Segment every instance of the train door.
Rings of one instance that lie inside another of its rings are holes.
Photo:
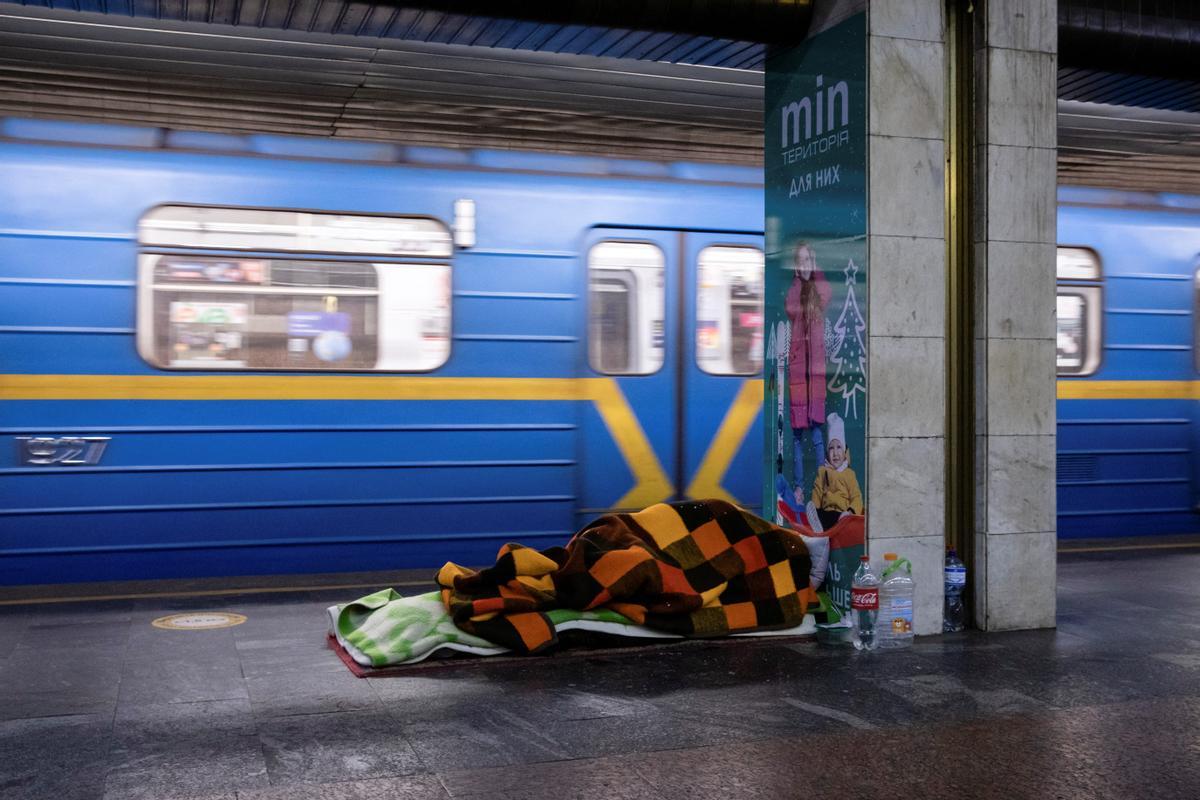
[[[681,357],[684,380],[680,401],[682,426],[680,475],[677,484],[685,497],[731,497],[744,507],[760,513],[762,489],[762,371],[764,346],[763,307],[764,265],[761,236],[705,233],[687,233],[683,240],[682,270],[685,296]]]
[[[761,237],[673,231],[596,228],[585,239],[583,251],[586,279],[585,373],[592,402],[583,404],[582,447],[579,475],[579,522],[614,509],[635,509],[660,500],[712,495],[730,497],[754,509],[759,505],[761,432],[758,420],[761,401],[762,325],[762,270]]]

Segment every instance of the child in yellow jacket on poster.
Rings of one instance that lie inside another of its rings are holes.
[[[846,444],[844,420],[834,412],[827,417],[826,434],[826,462],[820,466],[811,494],[811,499],[805,509],[810,526],[815,531],[821,531],[834,525],[843,517],[853,514],[860,516],[863,512],[863,496],[855,473],[850,467],[850,454]]]

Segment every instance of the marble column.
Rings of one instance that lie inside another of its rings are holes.
[[[975,622],[981,629],[994,630],[1054,626],[1056,602],[1055,390],[1055,317],[1057,12],[1054,0],[994,0],[978,6],[976,26],[976,106],[975,267],[976,441]]]
[[[972,5],[975,49],[975,168],[968,187],[974,215],[975,470],[974,611],[977,627],[990,630],[1053,626],[1055,613],[1055,431],[1056,7],[1055,0],[977,0]],[[868,549],[877,564],[887,550],[899,552],[913,563],[918,587],[914,618],[919,635],[941,632],[946,535],[947,335],[972,336],[972,331],[949,332],[947,308],[947,25],[945,0],[816,0],[814,31],[865,9],[868,14],[868,210]]]
[[[917,585],[914,619],[917,634],[940,633],[943,607],[942,571],[945,538],[946,352],[946,251],[945,194],[946,59],[944,0],[876,0],[869,7],[869,226],[868,464],[870,471],[868,510],[868,546],[874,562],[879,562],[884,552],[894,551],[911,560]]]

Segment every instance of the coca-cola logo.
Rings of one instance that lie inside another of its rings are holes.
[[[878,590],[874,589],[852,589],[852,608],[860,610],[876,610],[878,607]]]

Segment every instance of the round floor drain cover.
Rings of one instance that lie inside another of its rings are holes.
[[[156,619],[151,623],[155,626],[162,629],[185,630],[201,630],[225,628],[235,626],[244,623],[247,618],[239,614],[223,612],[195,612],[167,616]]]

